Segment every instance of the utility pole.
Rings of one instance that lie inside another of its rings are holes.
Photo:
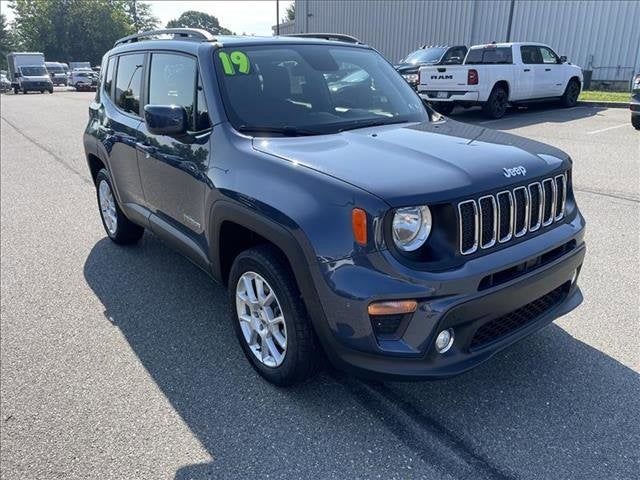
[[[511,40],[511,36],[512,24],[514,8],[515,0],[511,0],[510,5],[509,15],[508,22],[507,33],[506,38],[506,42],[510,42]]]
[[[279,0],[276,0],[276,36],[279,36]]]

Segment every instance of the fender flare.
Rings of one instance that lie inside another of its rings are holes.
[[[215,280],[222,284],[225,283],[222,275],[220,257],[220,234],[222,225],[227,221],[232,222],[250,230],[266,239],[282,251],[289,263],[316,333],[324,345],[330,333],[328,325],[313,278],[320,278],[321,274],[316,265],[316,259],[310,244],[304,235],[294,235],[291,228],[298,228],[292,220],[290,226],[285,226],[278,222],[245,206],[229,200],[218,200],[211,207],[209,217],[209,253],[211,264],[211,273]],[[317,272],[313,272],[314,266]]]

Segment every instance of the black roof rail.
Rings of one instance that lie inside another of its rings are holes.
[[[357,44],[364,44],[360,40],[355,37],[348,35],[344,34],[332,33],[297,33],[293,34],[286,34],[281,36],[288,37],[315,38],[327,40],[331,40]]]
[[[187,28],[170,28],[168,29],[154,30],[137,33],[120,39],[114,43],[114,47],[120,45],[128,43],[132,43],[152,37],[163,35],[173,35],[174,39],[178,38],[186,40],[201,41],[212,41],[216,39],[211,33],[203,29]]]

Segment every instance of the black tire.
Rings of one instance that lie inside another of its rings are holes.
[[[43,94],[44,94],[45,90],[40,90],[40,93]]]
[[[631,123],[633,127],[637,130],[640,130],[640,115],[632,115],[631,118]]]
[[[22,91],[22,93],[26,95],[28,92],[29,91],[23,88]]]
[[[53,94],[54,91],[53,88],[49,89],[48,92],[49,94]]]
[[[433,104],[432,102],[432,107],[439,113],[443,115],[450,115],[453,110],[454,110],[455,106],[456,105],[452,102],[444,103],[446,102],[434,102]]]
[[[493,89],[489,97],[482,107],[483,113],[488,117],[492,119],[497,119],[501,118],[505,115],[508,105],[508,95],[506,91],[503,87],[497,86],[493,88]]]
[[[576,106],[580,92],[581,88],[580,82],[575,79],[571,79],[568,83],[562,96],[560,102],[562,106],[568,108]]]
[[[112,182],[109,174],[106,169],[101,169],[96,176],[96,192],[99,210],[101,218],[105,231],[111,240],[118,244],[125,245],[133,244],[137,243],[144,233],[144,228],[130,221],[124,214],[120,208],[113,192]],[[106,182],[113,198],[115,208],[116,226],[113,232],[107,226],[101,206],[100,195],[101,182]]]
[[[268,381],[279,386],[286,386],[301,382],[313,376],[318,369],[321,358],[321,351],[296,283],[286,260],[278,250],[269,245],[261,245],[242,252],[237,256],[232,265],[228,283],[231,318],[236,335],[246,357],[257,372]],[[286,329],[286,352],[280,366],[268,366],[257,359],[244,336],[236,308],[236,289],[240,279],[247,272],[257,273],[271,286],[281,309]]]

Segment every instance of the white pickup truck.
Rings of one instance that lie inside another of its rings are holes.
[[[576,105],[583,79],[581,67],[567,63],[566,57],[557,55],[548,45],[530,42],[504,43],[472,46],[469,50],[462,65],[446,66],[424,66],[419,69],[420,80],[418,92],[422,99],[432,104],[438,112],[449,114],[456,104],[467,106],[480,105],[487,116],[491,118],[500,118],[504,115],[509,104],[556,99],[561,101],[562,105],[569,107]]]

